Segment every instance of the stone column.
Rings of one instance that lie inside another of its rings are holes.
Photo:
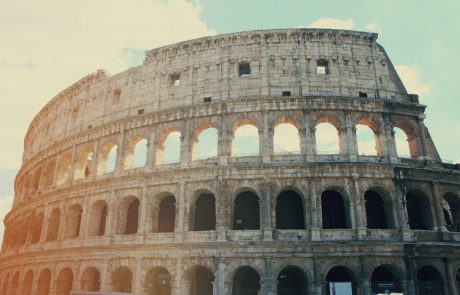
[[[356,161],[357,159],[357,153],[358,153],[357,149],[356,128],[356,127],[352,122],[350,112],[346,111],[345,114],[345,122],[346,126],[342,126],[342,145],[345,144],[347,148],[346,149],[347,155],[349,160],[352,161]],[[342,152],[340,153],[344,152],[346,151],[340,151]]]
[[[312,273],[313,279],[315,281],[312,282],[313,288],[313,295],[321,295],[322,293],[322,287],[323,283],[322,276],[319,272],[318,265],[318,258],[316,257],[312,257],[313,265]]]
[[[155,154],[156,149],[155,142],[155,130],[153,126],[150,126],[148,134],[149,134],[148,138],[147,147],[146,166],[146,168],[150,169],[154,167],[155,167],[156,153]]]
[[[263,195],[264,202],[264,206],[261,206],[263,213],[264,218],[263,239],[265,241],[272,241],[273,239],[273,227],[271,219],[271,181],[269,178],[265,178],[264,181],[263,185],[263,189],[264,197]]]
[[[354,207],[353,205],[355,216],[355,220],[357,231],[357,235],[358,239],[365,239],[366,237],[366,223],[365,208],[365,204],[363,196],[360,194],[359,185],[359,175],[357,174],[352,174],[353,186],[353,191],[355,203]]]
[[[443,231],[447,231],[444,217],[444,213],[442,205],[442,196],[439,195],[438,186],[438,182],[434,180],[431,184],[432,192],[432,201],[434,204],[434,213],[435,218],[434,229],[437,230]]]
[[[214,295],[225,295],[225,275],[226,277],[225,268],[225,263],[223,258],[218,256],[217,261],[217,266],[215,274],[214,287]]]
[[[447,281],[447,283],[445,281],[445,285],[447,284],[446,288],[446,292],[448,289],[448,293],[451,294],[459,294],[457,288],[455,281],[456,283],[456,278],[454,277],[454,273],[451,261],[451,259],[446,257],[446,258],[443,259],[446,273]]]
[[[305,139],[305,145],[306,161],[308,162],[312,162],[315,160],[316,150],[316,136],[315,138],[316,127],[311,125],[312,124],[309,111],[305,111],[304,113],[305,117],[305,127],[304,131]]]
[[[412,232],[409,226],[409,221],[406,208],[405,192],[405,188],[401,181],[397,179],[395,182],[396,202],[397,202],[398,212],[400,224],[401,239],[404,241],[410,241],[413,239],[412,236]]]
[[[51,210],[49,206],[47,204],[46,207],[44,211],[44,215],[42,225],[42,230],[40,236],[40,238],[38,242],[41,242],[46,241],[46,234],[48,230],[48,226],[49,216],[51,212]]]
[[[425,132],[426,128],[423,121],[427,117],[423,114],[422,114],[417,117],[418,130],[419,136],[419,145],[421,148],[419,157],[420,156],[421,156],[425,159],[431,159],[431,158],[427,153],[428,150],[425,136]]]
[[[316,191],[316,182],[314,178],[309,178],[310,195],[311,213],[310,211],[311,221],[311,239],[312,241],[316,241],[321,240],[321,231],[320,227],[322,227],[321,216],[320,214],[321,210],[319,207],[320,201],[317,196]]]
[[[185,205],[185,187],[186,183],[182,181],[180,183],[180,192],[178,198],[176,202],[176,218],[174,236],[174,240],[178,241],[182,240],[182,235],[184,231],[184,227]]]
[[[218,237],[218,241],[226,241],[226,229],[228,228],[226,220],[230,212],[227,212],[226,200],[229,197],[227,193],[227,181],[221,177],[217,178],[218,190],[218,196],[216,196],[217,205],[216,210],[216,228]]]
[[[147,212],[148,208],[147,201],[147,187],[143,186],[141,194],[139,198],[140,200],[139,216],[138,233],[144,235],[144,238],[147,231],[146,221],[147,219]]]
[[[408,293],[406,294],[416,294],[415,279],[415,271],[414,258],[412,257],[407,256],[407,254],[406,253],[405,262],[406,269],[407,283],[407,287]]]
[[[185,123],[185,124],[181,133],[180,139],[181,143],[180,156],[180,166],[181,168],[185,168],[189,167],[190,161],[191,156],[190,158],[191,153],[189,153],[190,137],[191,139],[190,131],[188,126],[190,126],[190,120],[186,118]]]
[[[114,204],[110,202],[110,198],[105,200],[107,203],[108,213],[107,211],[106,222],[105,232],[104,236],[111,236],[117,234],[117,227],[118,219],[119,211],[118,213],[119,208],[118,204]],[[116,191],[112,189],[110,192],[110,196],[114,196],[115,192]]]
[[[83,202],[81,217],[80,228],[80,232],[79,236],[82,238],[88,237],[87,236],[87,232],[88,226],[87,226],[90,215],[91,208],[89,208],[89,198],[85,198]]]
[[[109,270],[109,266],[110,260],[108,260],[102,265],[102,269],[100,269],[100,290],[103,291],[109,291],[112,289],[111,282],[111,273]]]
[[[268,116],[269,116],[267,111],[263,111],[263,126],[259,126],[259,154],[262,156],[262,162],[265,163],[270,163],[271,159],[271,156],[273,152],[273,143],[272,145],[273,139],[273,130],[274,129],[267,125],[269,125],[268,120]],[[263,129],[261,133],[260,129]]]
[[[98,151],[99,153],[99,149],[100,139],[99,139],[95,141],[93,149],[93,153],[91,165],[90,170],[90,174],[89,176],[94,179],[97,175],[97,171],[99,156]]]
[[[69,184],[69,183],[73,182],[74,178],[75,171],[76,153],[76,147],[75,143],[72,147],[71,158],[71,164],[70,164],[68,177],[65,183]]]
[[[228,122],[228,118],[226,115],[226,110],[224,111],[223,109],[223,114],[221,117],[221,127],[218,132],[219,132],[218,141],[218,161],[219,165],[224,166],[226,166],[228,162],[228,158],[230,154],[231,150],[231,130],[229,130]]]
[[[373,293],[371,293],[370,280],[369,282],[370,274],[370,269],[366,266],[368,266],[368,262],[366,258],[364,256],[360,256],[359,259],[360,259],[361,279],[361,294],[364,295],[368,295]]]
[[[115,168],[114,171],[114,175],[118,175],[123,172],[124,168],[124,154],[125,144],[126,130],[122,130],[120,133],[117,145]]]
[[[386,141],[381,143],[386,145],[388,153],[389,162],[392,163],[397,163],[398,161],[398,157],[397,153],[395,140],[394,135],[395,134],[394,129],[393,123],[391,122],[390,115],[389,113],[383,113],[383,130],[381,130],[385,133]]]
[[[142,284],[141,284],[143,280],[142,265],[142,258],[140,257],[136,257],[135,260],[135,268],[133,276],[132,291],[131,293],[134,294],[142,294]]]

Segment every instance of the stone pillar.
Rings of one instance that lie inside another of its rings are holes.
[[[369,279],[371,276],[370,270],[368,267],[368,263],[367,259],[363,256],[360,256],[359,259],[360,259],[361,279],[361,294],[363,295],[367,295],[372,294],[371,292],[371,288]]]
[[[216,198],[216,227],[218,238],[217,236],[218,241],[226,241],[226,234],[227,224],[226,219],[229,214],[227,211],[226,200],[228,196],[226,188],[227,188],[227,181],[221,177],[217,178],[218,195]]]
[[[105,232],[104,236],[109,236],[117,234],[117,227],[118,219],[119,211],[118,213],[119,208],[118,204],[113,204],[113,201],[111,205],[111,203],[110,199],[104,199],[107,203],[108,213],[107,211],[106,222]],[[114,196],[115,192],[114,188],[110,192],[110,196]]]
[[[154,167],[155,165],[156,155],[155,150],[156,152],[155,139],[155,130],[153,126],[149,128],[149,133],[147,144],[147,149],[146,164],[146,168],[150,169]]]
[[[189,153],[190,137],[190,131],[188,126],[190,126],[190,120],[187,119],[181,133],[180,139],[181,143],[180,156],[180,166],[181,168],[185,168],[189,167],[190,161],[191,156],[190,158],[191,153]]]
[[[224,260],[222,257],[218,257],[217,260],[217,266],[215,274],[214,287],[214,295],[225,295],[225,277],[226,279],[225,264]]]
[[[314,281],[310,283],[313,285],[313,295],[321,295],[322,293],[322,287],[323,283],[322,276],[319,272],[318,265],[318,258],[316,257],[312,257],[313,267],[312,272],[313,280]]]
[[[94,179],[97,175],[97,171],[99,156],[98,151],[99,153],[99,149],[100,139],[99,139],[95,141],[93,149],[93,153],[91,165],[90,169],[90,173],[89,177]]]
[[[56,156],[56,160],[54,172],[52,184],[52,185],[54,188],[57,184],[57,180],[59,173],[59,168],[61,164],[61,162],[62,154],[58,154],[60,155]],[[25,187],[23,192],[24,196],[27,196],[28,194],[28,189],[29,188]]]
[[[228,119],[225,113],[221,116],[221,121],[222,123],[221,127],[218,132],[219,132],[218,141],[218,161],[219,165],[224,166],[226,166],[231,152],[231,125],[229,131],[228,120]]]
[[[139,217],[138,230],[138,234],[141,234],[145,236],[148,227],[146,225],[148,205],[147,204],[147,187],[143,186],[141,194],[139,198],[140,200]]]
[[[65,183],[69,184],[69,183],[73,182],[74,178],[75,171],[76,153],[76,147],[75,143],[72,147],[71,158],[71,164],[70,164],[68,177]]]
[[[260,281],[260,290],[259,292],[264,295],[274,295],[277,293],[276,292],[273,288],[271,280],[271,276],[272,276],[270,260],[267,259],[269,258],[265,258],[264,260],[262,273],[260,275],[261,280]]]
[[[315,125],[314,127],[310,118],[310,112],[307,111],[304,113],[306,117],[305,120],[305,134],[304,132],[305,138],[305,145],[306,161],[308,162],[312,162],[315,160],[316,150],[316,139],[315,135],[316,129]]]
[[[135,260],[135,268],[133,276],[132,289],[132,294],[142,294],[142,284],[141,284],[143,280],[142,265],[142,258],[140,257],[136,257]]]
[[[422,114],[417,117],[418,130],[419,136],[419,145],[421,148],[419,157],[420,156],[421,156],[425,159],[431,159],[431,158],[427,153],[428,150],[425,136],[425,132],[426,128],[423,121],[427,117],[423,114]]]
[[[264,202],[264,206],[261,206],[263,213],[264,218],[263,239],[265,241],[272,241],[273,239],[273,227],[271,217],[271,181],[269,178],[265,178],[264,181],[263,185],[263,189],[264,197],[263,195]]]
[[[44,211],[44,214],[42,226],[42,230],[40,236],[40,238],[38,242],[41,242],[46,241],[46,234],[48,230],[48,226],[49,216],[51,214],[51,210],[49,206],[47,204],[46,207]]]
[[[273,152],[273,128],[270,128],[268,121],[268,116],[269,116],[267,111],[263,111],[263,126],[259,126],[259,131],[258,129],[259,137],[259,153],[262,157],[262,162],[265,163],[270,163],[271,159],[271,156]],[[262,129],[262,133],[261,131],[260,129]]]
[[[406,253],[405,262],[406,269],[407,283],[407,287],[406,287],[408,291],[407,294],[416,294],[415,279],[415,271],[414,258],[411,256],[407,256],[407,254]]]
[[[357,150],[356,127],[352,122],[350,112],[346,111],[345,114],[345,122],[346,126],[342,126],[342,145],[345,144],[347,148],[346,149],[347,155],[349,160],[352,161],[357,161],[357,155],[358,151]],[[342,147],[341,153],[344,152]]]
[[[318,197],[316,193],[316,182],[314,178],[309,178],[310,195],[311,213],[310,211],[311,220],[310,225],[311,223],[311,239],[312,241],[316,241],[321,240],[321,229],[322,225],[321,216],[322,218],[321,209],[319,205],[320,203],[321,205],[321,200],[318,200]]]
[[[83,202],[82,209],[80,227],[80,232],[79,236],[82,238],[83,238],[87,237],[87,233],[88,227],[87,225],[89,220],[91,208],[89,208],[89,198],[85,198]]]
[[[111,273],[109,269],[109,265],[110,261],[109,259],[107,262],[102,265],[102,269],[100,269],[100,290],[103,291],[109,291],[112,289],[111,278]]]
[[[113,172],[114,172],[114,175],[118,175],[123,172],[124,168],[124,154],[125,144],[126,130],[122,130],[120,133],[117,145],[116,158],[115,168]]]
[[[388,113],[383,113],[383,130],[382,130],[385,134],[386,142],[382,141],[382,145],[386,145],[388,154],[388,158],[390,163],[397,163],[398,161],[398,157],[397,153],[395,140],[394,135],[395,133],[393,124],[390,119],[390,114]]]
[[[180,183],[180,190],[179,194],[178,199],[176,202],[176,218],[174,236],[174,240],[178,241],[182,240],[182,235],[184,231],[185,226],[184,228],[185,204],[185,193],[186,195],[185,189],[186,183],[182,181]]]
[[[434,213],[436,213],[432,215],[436,217],[435,219],[434,228],[436,230],[444,231],[448,231],[447,230],[444,217],[444,213],[442,205],[442,196],[440,196],[438,189],[438,182],[434,180],[431,184],[432,192],[432,201],[434,206],[430,207],[434,209]]]
[[[396,202],[397,202],[398,212],[400,224],[401,239],[404,241],[410,241],[413,239],[412,234],[412,232],[409,226],[409,221],[406,208],[405,192],[405,188],[401,181],[397,179],[395,182]]]
[[[359,174],[352,174],[353,186],[353,190],[355,205],[353,206],[355,215],[355,222],[357,230],[357,238],[360,240],[366,239],[367,231],[366,232],[367,224],[365,210],[365,203],[363,195],[360,194],[359,185]]]
[[[447,258],[447,257],[443,259],[444,263],[447,280],[447,282],[445,282],[445,288],[448,294],[459,294],[457,288],[456,282],[456,278],[454,277],[454,273],[451,261],[451,259]]]

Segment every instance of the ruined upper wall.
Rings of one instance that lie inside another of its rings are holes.
[[[28,159],[54,142],[58,141],[88,129],[130,116],[201,103],[210,99],[214,101],[248,97],[273,97],[288,93],[293,96],[324,96],[357,97],[361,94],[373,98],[381,98],[411,102],[384,49],[376,43],[377,34],[351,31],[323,29],[288,29],[255,31],[200,38],[171,45],[148,51],[143,65],[132,68],[110,77],[103,71],[87,76],[53,98],[37,115],[31,124],[25,139],[24,160]],[[317,74],[317,61],[327,62],[327,74]],[[244,63],[250,65],[250,75],[240,75],[239,66]],[[174,81],[180,76],[180,84]]]

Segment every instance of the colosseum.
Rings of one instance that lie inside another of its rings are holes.
[[[426,105],[419,103],[418,96],[407,92],[375,33],[324,29],[283,29],[253,31],[200,38],[147,51],[143,64],[111,76],[103,70],[85,77],[51,99],[32,121],[24,141],[23,164],[16,177],[13,208],[5,218],[5,232],[0,259],[0,294],[47,294],[225,295],[275,295],[460,294],[460,165],[443,163],[424,123]],[[326,150],[319,147],[325,128],[331,128],[337,148]],[[405,133],[409,155],[398,154],[395,130]],[[373,150],[364,149],[358,140],[361,130],[371,132]],[[292,150],[280,149],[280,138],[292,145]],[[250,133],[256,138],[243,144],[245,134]],[[202,140],[203,134],[211,134],[212,140]],[[200,149],[210,150],[205,156]]]

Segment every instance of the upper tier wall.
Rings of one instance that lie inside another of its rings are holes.
[[[369,97],[409,101],[407,93],[383,48],[375,42],[378,34],[338,30],[304,29],[288,29],[245,32],[197,39],[163,47],[146,52],[146,58],[143,65],[132,68],[110,77],[103,70],[85,77],[56,96],[39,112],[32,122],[26,135],[24,147],[24,160],[28,159],[51,144],[89,128],[141,113],[149,113],[203,102],[204,97],[216,100],[260,96],[280,96],[285,90],[294,96],[333,96],[358,97],[361,91]],[[327,74],[317,74],[317,60],[327,61]],[[240,63],[249,63],[250,75],[240,76],[239,67]],[[174,85],[175,78],[180,76],[180,85]]]

